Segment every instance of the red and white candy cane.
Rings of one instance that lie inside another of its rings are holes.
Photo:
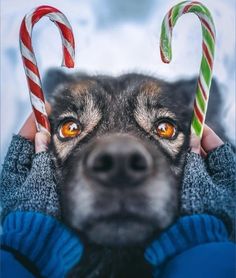
[[[193,133],[194,133],[201,138],[206,114],[209,95],[210,88],[212,79],[212,75],[214,55],[215,47],[215,29],[213,20],[211,15],[208,9],[202,4],[198,2],[190,2],[186,1],[178,4],[172,7],[167,14],[164,19],[162,25],[161,39],[160,48],[161,55],[163,62],[168,63],[171,61],[172,55],[171,47],[172,31],[179,17],[186,13],[193,13],[197,15],[201,22],[203,38],[202,43],[202,51],[203,53],[201,62],[200,73],[198,79],[197,89],[196,94],[194,105],[194,111],[193,115],[191,128]]]
[[[63,56],[62,65],[70,68],[74,67],[75,46],[73,32],[70,24],[64,14],[57,9],[53,7],[49,6],[40,6],[29,13],[25,16],[22,22],[20,29],[20,46],[22,58],[29,89],[31,103],[35,116],[36,124],[38,131],[47,131],[50,135],[50,126],[48,118],[45,107],[45,100],[42,88],[41,80],[35,56],[32,45],[32,41],[31,38],[33,26],[44,16],[47,16],[59,28],[61,36],[63,48]]]

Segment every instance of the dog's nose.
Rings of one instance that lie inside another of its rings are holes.
[[[86,160],[86,174],[95,181],[105,186],[122,187],[126,187],[131,186],[138,185],[144,181],[149,175],[152,169],[153,164],[153,160],[151,155],[144,145],[136,140],[129,137],[113,137],[106,140],[102,140],[98,143],[88,152]]]

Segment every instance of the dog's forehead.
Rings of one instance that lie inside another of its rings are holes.
[[[93,97],[99,100],[110,102],[111,100],[116,102],[116,105],[120,105],[125,104],[127,100],[134,99],[139,95],[145,98],[153,99],[158,100],[161,95],[163,84],[164,83],[154,79],[141,76],[131,76],[133,75],[116,78],[109,77],[105,78],[98,78],[88,77],[85,79],[78,80],[77,82],[70,84],[69,89],[70,93],[74,100],[82,101],[84,98]]]
[[[172,112],[177,109],[172,109],[174,105],[172,99],[173,94],[170,89],[167,83],[152,77],[144,76],[136,74],[131,74],[129,75],[124,75],[119,77],[87,76],[79,78],[67,84],[64,84],[58,92],[56,92],[54,102],[54,116],[59,119],[67,116],[67,114],[72,112],[78,115],[82,114],[84,110],[88,111],[89,117],[95,108],[101,114],[98,118],[108,119],[108,118],[112,119],[112,125],[119,122],[123,125],[133,121],[133,115],[142,112],[143,116],[147,115],[146,111],[157,110],[163,108],[167,109]]]

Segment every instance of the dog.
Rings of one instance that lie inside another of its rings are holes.
[[[149,76],[132,73],[117,77],[101,76],[91,76],[84,74],[67,74],[58,70],[50,70],[45,78],[44,89],[52,107],[50,118],[52,133],[52,140],[49,150],[55,159],[57,181],[61,190],[61,201],[63,220],[68,226],[78,233],[85,246],[85,251],[80,263],[71,270],[68,277],[110,277],[114,278],[151,277],[151,270],[144,259],[144,248],[164,230],[174,222],[179,215],[179,195],[185,157],[189,147],[190,124],[192,116],[196,85],[196,79],[178,81],[171,83]],[[207,122],[222,138],[226,137],[223,127],[219,124],[221,98],[217,83],[213,80],[207,118]]]

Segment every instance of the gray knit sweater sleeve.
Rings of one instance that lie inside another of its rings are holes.
[[[49,153],[43,152],[36,154],[34,152],[34,148],[33,143],[18,135],[14,135],[3,165],[0,182],[0,194],[2,210],[2,217],[5,217],[9,212],[16,211],[35,211],[58,217],[60,216],[59,197],[58,190],[54,174],[54,165]]]
[[[186,158],[181,195],[181,212],[185,215],[206,213],[207,214],[215,215],[224,221],[230,232],[234,230],[235,226],[236,192],[236,165],[235,156],[230,145],[227,143],[208,153],[206,160],[202,159],[200,155],[193,153],[188,153]]]

